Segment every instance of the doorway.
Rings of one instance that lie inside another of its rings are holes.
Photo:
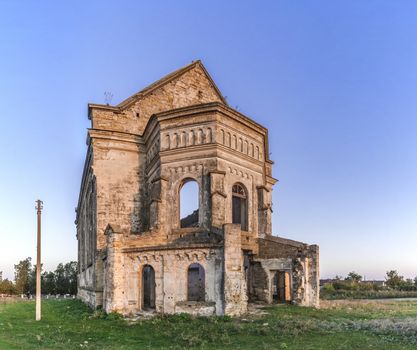
[[[188,271],[188,301],[205,301],[205,273],[204,269],[199,263],[194,263],[189,266]]]
[[[275,271],[273,279],[273,301],[276,303],[283,303],[290,302],[291,300],[290,277],[290,275],[288,271]]]
[[[155,309],[155,273],[153,267],[149,265],[146,265],[143,267],[142,276],[143,301],[143,310],[146,310]]]

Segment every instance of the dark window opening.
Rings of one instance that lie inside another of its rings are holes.
[[[195,227],[199,227],[199,187],[197,181],[193,180],[187,180],[182,186],[180,190],[180,228]]]
[[[143,308],[144,310],[149,309],[154,309],[155,307],[155,273],[153,267],[149,265],[146,265],[143,267],[142,276],[143,301]]]
[[[242,230],[246,231],[248,230],[247,205],[247,197],[246,192],[242,185],[238,184],[234,184],[232,190],[232,223],[236,224],[240,224]]]
[[[188,271],[188,301],[205,301],[205,272],[203,267],[200,264],[194,263],[189,266]]]

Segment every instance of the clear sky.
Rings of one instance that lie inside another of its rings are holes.
[[[231,106],[269,128],[271,158],[275,161],[274,176],[280,180],[274,191],[273,234],[320,245],[322,278],[355,270],[369,278],[383,278],[386,269],[396,269],[409,278],[417,274],[417,1],[343,1],[102,1],[30,1],[0,0],[0,113],[1,125],[0,148],[0,268],[7,277],[12,277],[14,263],[28,256],[35,257],[36,212],[35,199],[44,200],[44,234],[43,261],[46,269],[54,269],[58,262],[76,259],[75,212],[86,148],[87,102],[104,103],[104,91],[112,91],[114,105],[166,74],[196,59],[202,60]]]

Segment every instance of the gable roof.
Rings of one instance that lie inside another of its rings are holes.
[[[123,109],[128,107],[139,99],[151,93],[155,90],[177,78],[192,69],[198,66],[201,68],[204,73],[221,100],[225,105],[228,105],[225,99],[218,88],[206,69],[202,63],[201,60],[197,60],[192,62],[192,63],[171,73],[156,81],[130,97],[120,103],[115,107]]]
[[[177,78],[184,74],[190,70],[198,66],[200,67],[211,85],[216,92],[222,102],[225,106],[229,106],[226,100],[205,68],[201,60],[197,60],[167,75],[153,83],[149,85],[140,91],[126,99],[117,105],[115,106],[107,104],[88,103],[88,119],[91,119],[91,113],[90,115],[92,109],[99,109],[111,111],[115,112],[119,112],[129,107],[138,100],[151,93],[155,90]]]

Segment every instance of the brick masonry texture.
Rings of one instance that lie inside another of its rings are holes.
[[[123,314],[137,314],[149,310],[161,313],[174,313],[185,312],[204,315],[240,315],[246,313],[248,301],[291,302],[307,306],[319,306],[319,253],[317,247],[271,235],[272,189],[276,181],[272,176],[272,162],[268,157],[268,131],[254,121],[229,107],[201,62],[196,61],[149,86],[116,106],[89,104],[91,127],[88,131],[87,152],[80,192],[76,219],[78,246],[79,276],[78,296],[92,307]],[[198,224],[184,228],[180,224],[180,190],[187,181],[195,181],[199,188]],[[188,292],[191,283],[204,283],[202,300],[191,300]],[[276,277],[279,271],[286,273],[285,285],[280,285]],[[191,278],[190,271],[198,265],[201,276]],[[240,196],[232,191],[235,185],[242,189]],[[286,290],[284,301],[279,298],[281,288]]]

